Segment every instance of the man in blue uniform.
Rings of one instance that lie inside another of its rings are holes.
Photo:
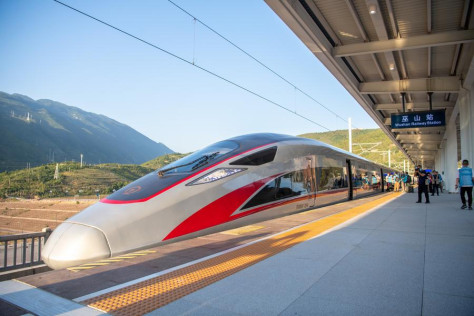
[[[474,179],[472,170],[469,166],[468,160],[463,160],[462,164],[462,168],[458,169],[458,176],[456,180],[456,188],[460,187],[460,191],[462,203],[461,209],[466,209],[466,205],[465,192],[468,196],[468,204],[469,210],[472,210],[472,194],[474,182]]]
[[[418,201],[415,203],[421,203],[422,201],[422,195],[423,191],[425,195],[425,203],[430,203],[429,198],[428,190],[429,184],[429,180],[427,174],[428,173],[424,170],[419,169],[417,172],[418,178]]]

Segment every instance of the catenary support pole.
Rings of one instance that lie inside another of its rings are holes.
[[[349,152],[353,153],[352,152],[352,128],[351,119],[349,116],[348,121],[348,125],[349,141]]]

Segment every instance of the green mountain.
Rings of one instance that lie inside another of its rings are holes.
[[[81,196],[89,196],[99,194],[103,196],[107,195],[131,182],[184,156],[183,154],[174,153],[164,155],[153,159],[140,165],[132,164],[121,164],[113,163],[93,165],[86,165],[81,168],[80,163],[74,162],[66,162],[58,163],[58,176],[55,180],[56,163],[52,163],[28,169],[17,170],[0,173],[0,198],[12,196],[17,197],[31,198],[36,197],[59,197],[80,195]]]
[[[384,165],[388,165],[388,152],[390,149],[390,154],[391,166],[403,170],[403,161],[407,159],[395,144],[393,144],[386,134],[380,129],[354,129],[352,132],[353,153],[380,164]],[[348,151],[349,149],[348,130],[338,130],[334,131],[317,133],[309,133],[298,136],[318,140],[342,149]]]
[[[84,161],[89,164],[110,163],[133,164],[140,164],[160,155],[174,152],[163,144],[155,142],[128,126],[102,115],[86,112],[81,109],[50,100],[35,100],[23,95],[0,92],[0,155],[0,171],[11,170],[25,168],[28,162],[32,166],[58,161],[80,161],[80,155],[84,154]]]

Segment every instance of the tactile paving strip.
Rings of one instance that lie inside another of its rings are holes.
[[[400,195],[395,193],[359,206],[298,227],[264,240],[236,250],[171,272],[130,286],[81,302],[99,310],[117,315],[141,315],[150,312],[233,274],[304,241],[319,235],[325,231]]]

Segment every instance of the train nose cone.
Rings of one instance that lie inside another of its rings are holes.
[[[110,249],[107,240],[102,232],[95,228],[79,224],[71,223],[63,223],[56,228],[48,239],[42,252],[42,259],[50,268],[55,269],[65,268],[104,258],[110,257]]]

